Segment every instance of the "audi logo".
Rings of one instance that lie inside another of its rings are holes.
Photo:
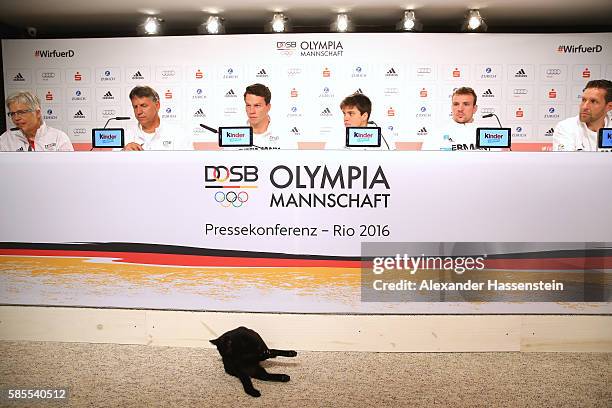
[[[219,203],[223,207],[233,207],[238,208],[248,201],[249,197],[247,191],[241,191],[237,193],[233,191],[230,191],[226,193],[220,191],[215,193],[214,197],[215,201]]]
[[[528,90],[526,89],[514,89],[513,94],[516,95],[524,95],[528,94]]]
[[[560,75],[561,73],[561,69],[547,69],[546,71],[546,75]]]

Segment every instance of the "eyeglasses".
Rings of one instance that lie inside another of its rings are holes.
[[[7,116],[11,118],[13,118],[16,116],[22,116],[28,113],[30,113],[34,111],[34,109],[28,109],[26,110],[20,110],[13,112],[7,112]]]

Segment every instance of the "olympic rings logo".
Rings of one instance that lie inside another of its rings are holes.
[[[215,201],[219,203],[223,207],[233,207],[237,208],[241,207],[248,201],[249,197],[248,193],[245,191],[241,191],[237,193],[233,191],[230,191],[226,193],[221,191],[217,191],[214,196]]]

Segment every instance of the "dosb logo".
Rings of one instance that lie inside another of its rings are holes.
[[[221,165],[222,166],[205,166],[205,188],[218,189],[222,190],[214,193],[213,200],[223,207],[241,207],[248,201],[249,195],[246,189],[256,189],[257,185],[229,185],[225,183],[235,183],[239,182],[252,183],[258,181],[258,168],[255,166],[231,166],[229,167]]]
[[[276,47],[277,51],[281,53],[281,55],[290,56],[293,54],[297,47],[297,42],[295,41],[279,41],[277,42],[276,43]]]

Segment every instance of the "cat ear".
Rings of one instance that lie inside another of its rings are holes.
[[[216,339],[210,340],[209,339],[210,343],[211,343],[216,346],[219,344],[219,338]]]

